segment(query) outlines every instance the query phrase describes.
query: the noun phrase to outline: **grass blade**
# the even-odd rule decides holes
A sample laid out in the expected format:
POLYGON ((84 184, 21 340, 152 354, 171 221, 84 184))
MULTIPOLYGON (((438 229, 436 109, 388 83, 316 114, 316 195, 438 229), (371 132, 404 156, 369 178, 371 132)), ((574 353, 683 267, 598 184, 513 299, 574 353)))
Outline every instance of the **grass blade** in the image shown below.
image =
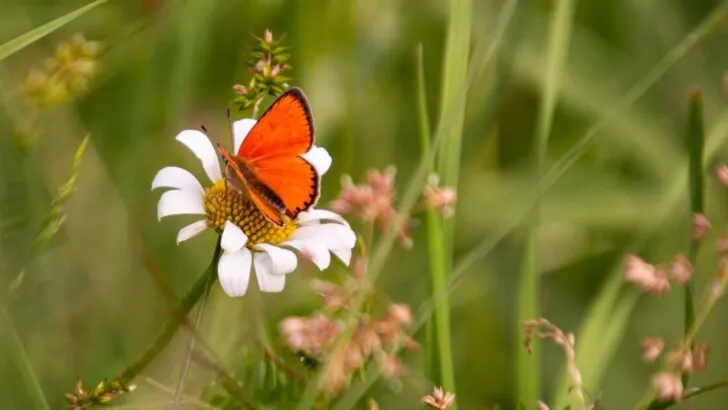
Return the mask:
MULTIPOLYGON (((457 188, 458 184, 465 104, 458 101, 460 90, 466 89, 468 60, 470 48, 471 0, 451 0, 443 72, 439 122, 438 126, 443 134, 443 141, 437 168, 443 185, 457 188), (459 108, 446 124, 445 119, 448 112, 453 111, 455 106, 459 108)), ((432 280, 433 294, 443 296, 446 291, 448 274, 452 266, 452 259, 454 228, 453 219, 442 219, 430 209, 428 215, 428 234, 430 249, 430 268, 432 280)), ((435 325, 436 347, 433 351, 437 353, 437 373, 439 383, 446 391, 455 392, 455 382, 451 348, 450 321, 450 310, 449 301, 446 297, 435 311, 434 321, 435 325)))
POLYGON ((109 0, 98 0, 89 4, 38 27, 27 32, 1 45, 0 46, 0 61, 19 51, 38 40, 67 24, 98 6, 107 2, 109 0))
MULTIPOLYGON (((704 205, 703 155, 705 140, 703 121, 703 102, 701 90, 695 89, 691 94, 689 100, 689 111, 687 145, 689 157, 689 179, 688 186, 690 197, 690 207, 691 215, 702 214, 704 205)), ((687 336, 695 321, 694 300, 694 284, 691 279, 684 288, 684 335, 687 336)), ((701 242, 699 238, 692 237, 689 245, 688 258, 695 271, 696 264, 701 242)), ((689 380, 689 373, 682 373, 683 386, 687 387, 689 380)))
POLYGON ((7 310, 4 304, 0 300, 0 324, 4 323, 4 329, 3 334, 9 335, 12 340, 11 345, 14 351, 12 355, 16 362, 35 404, 36 409, 50 410, 50 407, 44 395, 37 377, 32 367, 28 354, 7 310))
MULTIPOLYGON (((518 396, 519 400, 529 406, 536 403, 540 396, 540 356, 538 346, 530 353, 520 345, 525 336, 525 330, 521 324, 523 320, 540 317, 540 286, 537 235, 539 220, 539 205, 537 201, 531 215, 522 264, 522 269, 518 287, 518 311, 516 347, 517 354, 518 396)), ((548 61, 546 79, 541 98, 537 127, 534 137, 534 176, 541 176, 546 163, 548 143, 570 40, 576 4, 576 0, 560 0, 557 5, 551 20, 547 60, 548 61)))

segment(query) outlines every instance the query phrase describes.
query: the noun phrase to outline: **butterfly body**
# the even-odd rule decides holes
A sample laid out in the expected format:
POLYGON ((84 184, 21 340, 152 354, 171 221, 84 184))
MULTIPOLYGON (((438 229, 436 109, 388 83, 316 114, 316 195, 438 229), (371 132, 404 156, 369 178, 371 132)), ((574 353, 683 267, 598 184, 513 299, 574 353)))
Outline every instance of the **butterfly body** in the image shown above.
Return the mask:
POLYGON ((310 150, 314 142, 314 129, 309 105, 302 91, 297 88, 291 88, 282 94, 263 114, 247 135, 234 156, 218 143, 217 147, 226 162, 226 179, 234 188, 248 197, 263 214, 273 223, 282 226, 288 218, 293 219, 301 212, 307 210, 315 204, 319 196, 320 176, 314 166, 301 156, 310 150))

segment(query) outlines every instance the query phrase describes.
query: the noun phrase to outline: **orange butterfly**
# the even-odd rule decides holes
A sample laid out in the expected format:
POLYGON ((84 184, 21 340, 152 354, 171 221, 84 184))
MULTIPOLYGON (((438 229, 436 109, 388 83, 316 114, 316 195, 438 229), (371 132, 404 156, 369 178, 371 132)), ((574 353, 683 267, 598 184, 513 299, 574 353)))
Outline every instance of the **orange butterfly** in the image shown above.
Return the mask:
POLYGON ((312 148, 314 141, 314 130, 310 106, 303 92, 298 88, 290 88, 281 95, 263 114, 246 136, 236 155, 232 155, 219 142, 216 146, 226 162, 226 179, 235 188, 247 196, 268 219, 279 226, 284 226, 284 216, 293 219, 301 212, 307 210, 315 204, 320 194, 320 177, 313 165, 301 156, 312 148))

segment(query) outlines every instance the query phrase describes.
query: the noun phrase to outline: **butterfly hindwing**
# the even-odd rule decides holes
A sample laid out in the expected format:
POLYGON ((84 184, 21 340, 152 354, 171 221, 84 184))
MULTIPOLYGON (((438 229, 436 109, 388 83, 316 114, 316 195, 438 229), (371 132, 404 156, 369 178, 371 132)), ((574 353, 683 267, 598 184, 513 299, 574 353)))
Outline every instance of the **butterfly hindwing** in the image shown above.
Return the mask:
POLYGON ((258 180, 271 189, 283 202, 286 214, 291 218, 295 218, 299 212, 307 210, 317 202, 319 195, 319 176, 312 164, 298 156, 288 156, 284 157, 274 157, 259 161, 255 166, 255 173, 258 180))

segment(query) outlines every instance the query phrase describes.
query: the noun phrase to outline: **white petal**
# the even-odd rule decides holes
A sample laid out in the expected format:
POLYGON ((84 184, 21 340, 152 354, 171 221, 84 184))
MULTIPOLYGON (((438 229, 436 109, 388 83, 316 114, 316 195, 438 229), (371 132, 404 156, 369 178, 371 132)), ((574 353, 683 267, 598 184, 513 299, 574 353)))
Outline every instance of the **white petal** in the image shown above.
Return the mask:
POLYGON ((187 191, 176 190, 172 190, 164 193, 161 197, 158 203, 158 217, 161 221, 161 218, 172 215, 189 214, 205 214, 205 212, 202 198, 187 191))
POLYGON ((347 248, 343 249, 332 249, 331 252, 335 255, 347 266, 349 266, 351 260, 352 254, 352 249, 350 248, 347 248))
POLYGON ((226 221, 223 231, 221 239, 221 248, 227 252, 234 252, 240 250, 248 242, 248 238, 242 230, 237 226, 230 221, 226 221))
POLYGON ((302 157, 312 164, 319 174, 322 175, 326 173, 329 169, 332 163, 332 158, 329 154, 326 149, 313 145, 310 150, 302 155, 302 157))
POLYGON ((197 235, 203 231, 208 227, 206 220, 200 220, 184 227, 180 230, 177 236, 177 244, 187 240, 197 235))
POLYGON ((177 167, 165 167, 158 172, 152 182, 152 190, 160 187, 173 188, 198 194, 201 197, 205 194, 202 186, 195 176, 187 170, 177 167))
POLYGON ((239 149, 247 135, 256 123, 257 121, 254 119, 241 119, 233 123, 233 132, 234 152, 238 152, 239 149))
POLYGON ((258 263, 265 264, 270 267, 270 271, 272 274, 279 275, 290 273, 297 267, 297 257, 292 251, 268 244, 259 244, 255 246, 265 253, 256 254, 256 269, 258 265, 258 263))
POLYGON ((244 295, 248 287, 252 258, 252 254, 246 247, 240 250, 232 252, 224 251, 218 263, 218 277, 224 292, 231 297, 236 297, 244 295))
POLYGON ((324 270, 329 267, 331 259, 329 249, 324 244, 313 241, 293 241, 284 242, 280 245, 290 246, 299 250, 300 252, 305 253, 309 256, 311 260, 320 270, 324 270))
POLYGON ((216 182, 222 178, 217 153, 213 145, 206 135, 199 131, 195 130, 185 130, 178 134, 176 139, 190 149, 201 161, 206 173, 212 182, 216 182))
POLYGON ((343 217, 336 213, 328 210, 318 209, 310 209, 309 211, 301 212, 297 215, 297 220, 300 224, 304 224, 308 222, 311 222, 323 220, 332 220, 343 224, 349 227, 349 224, 343 217))
POLYGON ((347 226, 334 223, 325 223, 327 224, 300 226, 291 237, 291 240, 308 242, 309 241, 323 243, 329 250, 338 249, 350 249, 354 247, 356 243, 356 234, 347 226))
POLYGON ((254 262, 256 276, 260 290, 263 292, 280 292, 284 289, 285 283, 285 275, 274 273, 270 256, 265 253, 256 253, 253 258, 254 262))

